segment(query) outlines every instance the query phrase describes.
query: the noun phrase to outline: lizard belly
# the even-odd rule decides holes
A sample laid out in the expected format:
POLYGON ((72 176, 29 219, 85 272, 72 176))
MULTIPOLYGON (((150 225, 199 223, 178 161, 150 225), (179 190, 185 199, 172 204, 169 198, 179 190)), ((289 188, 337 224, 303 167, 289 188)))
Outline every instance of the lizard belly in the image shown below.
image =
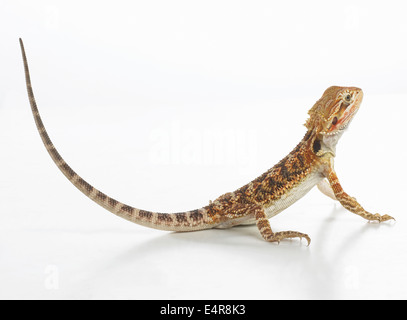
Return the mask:
MULTIPOLYGON (((289 190, 278 199, 274 201, 268 206, 265 207, 265 212, 268 219, 276 215, 293 204, 305 195, 317 184, 324 178, 322 174, 318 171, 317 171, 310 174, 300 183, 289 190)), ((256 222, 254 218, 250 218, 245 221, 241 222, 241 224, 253 224, 256 222)))
POLYGON ((324 178, 319 172, 314 172, 308 176, 300 183, 296 186, 291 189, 281 196, 278 200, 274 201, 271 205, 265 208, 265 211, 268 218, 271 218, 290 206, 305 195, 317 184, 324 178))

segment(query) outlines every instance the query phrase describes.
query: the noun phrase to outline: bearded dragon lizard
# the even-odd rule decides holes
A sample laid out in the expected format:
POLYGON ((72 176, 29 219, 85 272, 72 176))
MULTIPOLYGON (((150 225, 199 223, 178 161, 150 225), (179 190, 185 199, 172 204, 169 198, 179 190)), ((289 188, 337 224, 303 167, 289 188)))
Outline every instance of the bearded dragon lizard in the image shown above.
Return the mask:
POLYGON ((290 153, 273 167, 254 180, 233 192, 222 195, 208 205, 198 209, 176 213, 160 213, 139 209, 115 200, 88 183, 69 166, 61 156, 50 139, 41 119, 33 93, 27 60, 22 40, 20 39, 28 96, 34 118, 38 131, 47 151, 57 166, 73 185, 88 197, 101 206, 120 217, 140 225, 156 229, 180 232, 217 228, 227 228, 244 224, 256 224, 261 235, 266 241, 278 243, 285 238, 305 238, 310 245, 310 237, 306 234, 294 231, 273 232, 270 226, 269 219, 284 210, 306 194, 316 185, 322 193, 339 202, 345 209, 370 221, 383 222, 394 218, 390 216, 369 213, 352 197, 343 190, 334 169, 334 163, 336 144, 360 107, 363 96, 362 90, 356 87, 345 87, 333 86, 326 89, 322 96, 308 112, 309 116, 305 124, 307 131, 304 137, 290 153))

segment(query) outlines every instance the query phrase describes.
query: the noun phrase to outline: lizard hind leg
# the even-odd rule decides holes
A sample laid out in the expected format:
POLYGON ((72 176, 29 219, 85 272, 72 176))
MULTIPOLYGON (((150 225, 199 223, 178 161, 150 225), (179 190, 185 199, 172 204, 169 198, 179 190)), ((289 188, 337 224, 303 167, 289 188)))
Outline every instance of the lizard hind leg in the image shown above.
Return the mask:
POLYGON ((279 243, 281 240, 289 238, 301 238, 299 239, 306 238, 309 247, 311 241, 310 237, 306 234, 295 231, 286 231, 278 232, 274 233, 271 228, 269 221, 262 207, 256 207, 254 214, 256 220, 256 224, 262 236, 266 241, 279 243))

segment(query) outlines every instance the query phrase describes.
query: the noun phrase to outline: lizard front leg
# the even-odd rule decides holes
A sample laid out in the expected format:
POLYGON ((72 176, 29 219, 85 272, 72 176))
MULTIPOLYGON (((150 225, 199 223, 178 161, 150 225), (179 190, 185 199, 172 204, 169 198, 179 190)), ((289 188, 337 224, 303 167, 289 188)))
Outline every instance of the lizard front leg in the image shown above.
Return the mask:
POLYGON ((326 176, 333 191, 336 199, 340 202, 343 207, 351 212, 356 214, 367 220, 372 221, 376 221, 381 222, 393 219, 396 220, 387 214, 383 215, 377 214, 379 213, 374 214, 367 212, 356 200, 356 199, 350 196, 345 192, 340 184, 337 176, 335 172, 331 166, 326 176))
POLYGON ((266 241, 273 242, 279 242, 284 239, 289 238, 294 238, 299 237, 300 239, 305 238, 309 245, 311 241, 310 237, 306 234, 294 231, 286 231, 278 232, 274 233, 272 230, 268 219, 263 208, 261 206, 257 206, 253 209, 254 211, 254 216, 256 220, 256 224, 261 234, 266 241))

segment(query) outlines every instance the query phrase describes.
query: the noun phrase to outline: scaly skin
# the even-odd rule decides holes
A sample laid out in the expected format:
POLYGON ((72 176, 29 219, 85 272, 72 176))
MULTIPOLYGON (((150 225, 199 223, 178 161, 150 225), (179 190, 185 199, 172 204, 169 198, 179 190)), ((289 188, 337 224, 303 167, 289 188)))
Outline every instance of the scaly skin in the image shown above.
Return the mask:
POLYGON ((226 228, 242 224, 256 224, 261 234, 266 241, 277 242, 287 238, 305 238, 309 245, 311 240, 307 234, 294 231, 273 232, 268 219, 281 212, 303 196, 315 185, 325 194, 333 199, 337 200, 348 210, 368 220, 381 222, 395 218, 387 215, 372 214, 364 210, 362 206, 352 197, 345 193, 340 184, 333 167, 336 145, 339 139, 359 108, 362 100, 363 94, 361 89, 354 87, 330 87, 309 111, 309 118, 305 124, 307 131, 304 137, 294 149, 276 165, 253 181, 235 191, 222 195, 207 206, 190 211, 177 213, 159 213, 138 209, 115 200, 92 186, 77 174, 65 161, 58 152, 49 137, 41 119, 33 93, 26 56, 22 40, 20 38, 28 95, 34 118, 38 131, 47 150, 54 162, 71 183, 92 200, 111 212, 125 219, 141 225, 162 230, 179 231, 190 231, 214 228, 226 228))

